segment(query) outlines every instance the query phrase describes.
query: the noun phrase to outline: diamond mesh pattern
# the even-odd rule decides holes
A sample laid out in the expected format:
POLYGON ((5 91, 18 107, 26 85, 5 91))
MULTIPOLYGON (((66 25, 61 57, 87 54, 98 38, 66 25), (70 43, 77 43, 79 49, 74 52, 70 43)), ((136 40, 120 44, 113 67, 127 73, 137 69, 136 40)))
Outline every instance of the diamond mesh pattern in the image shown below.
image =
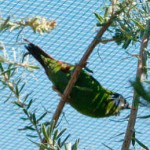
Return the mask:
MULTIPOLYGON (((98 10, 102 2, 95 0, 80 0, 76 1, 70 0, 69 1, 65 0, 34 0, 30 1, 26 0, 14 0, 11 2, 7 0, 0 2, 2 15, 4 17, 11 16, 14 18, 18 19, 31 16, 43 16, 47 18, 51 18, 57 20, 58 26, 49 34, 45 34, 41 36, 37 34, 33 34, 31 30, 27 29, 19 36, 25 38, 39 46, 55 58, 71 63, 77 63, 79 61, 95 34, 95 28, 96 20, 93 14, 94 11, 98 10)), ((86 117, 78 113, 67 104, 64 109, 66 120, 62 118, 60 128, 68 128, 67 132, 71 135, 70 141, 75 141, 75 139, 80 138, 80 149, 92 150, 97 149, 107 149, 104 144, 114 149, 120 149, 124 135, 116 136, 121 133, 125 132, 127 121, 122 121, 129 113, 128 109, 124 111, 119 115, 121 116, 97 119, 86 117)), ((115 44, 110 43, 109 45, 100 45, 96 47, 89 60, 88 67, 94 71, 93 76, 99 80, 103 86, 111 90, 118 92, 128 98, 129 103, 132 98, 132 88, 130 87, 129 80, 132 80, 135 76, 137 59, 127 58, 125 51, 120 48, 115 44)), ((23 150, 27 149, 29 150, 38 149, 26 137, 26 132, 21 132, 16 129, 23 127, 26 124, 19 119, 22 115, 20 111, 9 101, 7 103, 3 103, 6 97, 9 93, 9 89, 5 91, 1 92, 0 111, 1 116, 0 119, 0 149, 9 150, 11 149, 16 150, 23 150)), ((33 91, 32 96, 35 100, 34 106, 37 110, 38 114, 40 114, 44 111, 42 106, 52 112, 48 119, 50 119, 58 103, 59 99, 56 93, 51 90, 51 84, 44 73, 43 69, 36 71, 34 75, 27 72, 23 74, 27 84, 25 91, 27 93, 33 91)), ((150 147, 150 132, 149 127, 150 123, 150 119, 137 119, 136 131, 139 131, 138 138, 150 147)), ((15 43, 17 31, 13 32, 14 33, 6 32, 1 34, 0 40, 10 44, 15 43)), ((141 107, 139 111, 140 116, 145 115, 150 113, 149 108, 141 107)), ((136 47, 131 47, 131 51, 135 52, 136 47)), ((11 44, 6 47, 11 50, 11 44)), ((24 47, 18 47, 23 51, 24 47)), ((34 59, 30 58, 30 60, 36 62, 34 59)))

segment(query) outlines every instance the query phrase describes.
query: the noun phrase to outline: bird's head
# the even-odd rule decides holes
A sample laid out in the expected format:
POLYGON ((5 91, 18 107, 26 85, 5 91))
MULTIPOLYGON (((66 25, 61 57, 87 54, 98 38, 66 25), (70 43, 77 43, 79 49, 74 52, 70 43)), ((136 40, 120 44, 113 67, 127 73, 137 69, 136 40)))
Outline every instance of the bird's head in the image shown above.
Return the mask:
POLYGON ((114 93, 111 98, 112 98, 115 104, 119 109, 119 110, 126 109, 131 109, 131 107, 124 97, 120 94, 116 93, 114 93))

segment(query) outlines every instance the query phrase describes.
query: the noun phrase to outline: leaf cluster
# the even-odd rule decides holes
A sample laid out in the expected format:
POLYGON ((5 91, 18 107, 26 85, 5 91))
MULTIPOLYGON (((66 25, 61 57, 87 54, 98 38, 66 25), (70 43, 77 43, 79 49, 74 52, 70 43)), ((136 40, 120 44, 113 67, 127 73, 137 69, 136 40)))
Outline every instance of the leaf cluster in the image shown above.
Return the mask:
POLYGON ((68 135, 64 138, 64 134, 66 130, 67 129, 63 129, 62 132, 55 128, 55 121, 49 122, 41 123, 42 119, 47 115, 47 112, 43 113, 40 117, 37 117, 35 112, 28 111, 31 106, 33 102, 32 98, 27 105, 23 105, 18 102, 15 102, 15 103, 18 107, 22 108, 23 111, 26 117, 20 118, 24 121, 29 121, 30 123, 30 124, 19 130, 27 130, 32 132, 32 134, 27 134, 27 136, 31 142, 35 144, 42 150, 63 150, 61 149, 70 150, 77 150, 79 142, 79 140, 76 140, 76 141, 72 146, 70 142, 69 144, 66 143, 68 139, 70 136, 70 134, 68 135), (37 138, 38 136, 41 142, 39 143, 34 141, 30 139, 32 138, 37 138), (36 132, 37 134, 38 135, 33 135, 33 132, 36 132), (44 140, 45 142, 42 141, 44 140), (63 137, 63 141, 62 139, 63 137))
POLYGON ((0 18, 0 31, 4 31, 9 30, 11 31, 20 29, 22 30, 27 27, 30 27, 36 34, 36 32, 41 34, 46 33, 48 33, 55 28, 56 24, 56 21, 52 20, 47 20, 46 18, 37 16, 36 17, 23 19, 19 21, 11 21, 11 18, 9 17, 6 19, 0 18))
POLYGON ((136 132, 134 130, 132 137, 132 145, 135 149, 135 145, 137 142, 139 146, 140 145, 143 149, 144 147, 144 150, 149 150, 149 148, 142 142, 136 138, 136 132))
MULTIPOLYGON (((107 30, 107 31, 113 36, 109 39, 105 37, 104 39, 106 40, 100 39, 99 39, 101 43, 106 43, 110 41, 115 41, 118 45, 122 45, 122 48, 127 49, 130 44, 132 44, 132 45, 140 41, 143 36, 145 30, 146 22, 149 19, 150 9, 149 3, 137 3, 133 1, 135 0, 129 0, 131 1, 118 2, 115 6, 115 11, 116 11, 120 10, 120 14, 116 17, 113 20, 111 27, 107 30)), ((98 27, 105 26, 105 25, 108 20, 112 15, 112 6, 107 6, 106 5, 104 14, 103 16, 97 13, 94 13, 98 21, 97 25, 98 27)))
MULTIPOLYGON (((40 116, 38 118, 35 112, 36 111, 30 111, 31 105, 33 104, 34 100, 32 99, 28 100, 31 93, 29 93, 24 96, 23 92, 24 89, 26 84, 22 82, 24 81, 20 78, 15 79, 15 77, 14 77, 17 73, 18 65, 14 64, 16 63, 5 64, 5 58, 3 62, 2 60, 0 63, 0 81, 3 85, 3 88, 0 90, 6 90, 4 89, 9 88, 10 92, 11 92, 7 99, 6 98, 5 102, 12 98, 13 97, 18 100, 12 102, 24 112, 25 117, 21 117, 20 119, 26 122, 30 122, 24 127, 19 129, 19 131, 25 130, 26 131, 31 131, 32 134, 27 134, 27 137, 30 138, 39 138, 39 139, 41 142, 40 143, 34 142, 33 141, 29 139, 31 141, 40 147, 40 148, 50 150, 61 150, 62 147, 66 149, 64 150, 70 150, 70 149, 66 143, 66 142, 70 136, 69 134, 63 141, 62 139, 63 133, 67 130, 65 129, 60 132, 56 129, 54 127, 54 122, 51 123, 46 121, 47 122, 41 123, 41 122, 47 114, 48 113, 45 109, 45 112, 40 116), (47 140, 45 141, 49 141, 46 144, 42 143, 42 140, 43 138, 47 140)), ((78 139, 71 147, 71 150, 77 150, 77 149, 79 141, 78 139)))
MULTIPOLYGON (((131 81, 131 84, 136 92, 137 92, 137 94, 149 103, 150 103, 150 91, 146 90, 144 86, 139 79, 138 77, 136 80, 137 81, 131 81)), ((150 83, 146 81, 148 84, 150 83)))

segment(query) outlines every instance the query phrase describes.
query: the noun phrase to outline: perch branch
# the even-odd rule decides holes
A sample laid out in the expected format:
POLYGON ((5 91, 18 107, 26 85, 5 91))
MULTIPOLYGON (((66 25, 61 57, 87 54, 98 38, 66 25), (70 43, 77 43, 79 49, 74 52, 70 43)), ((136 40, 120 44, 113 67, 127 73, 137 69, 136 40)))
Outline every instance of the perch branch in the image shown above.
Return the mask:
MULTIPOLYGON (((134 91, 132 106, 133 106, 131 110, 131 111, 128 124, 126 131, 125 137, 124 140, 122 147, 122 150, 127 150, 129 149, 132 138, 133 132, 134 132, 134 128, 136 120, 138 109, 138 102, 139 98, 138 94, 134 91)), ((142 83, 142 79, 143 80, 145 75, 144 70, 145 54, 145 49, 147 48, 149 39, 150 37, 150 20, 148 20, 147 23, 147 27, 146 27, 144 35, 142 40, 141 43, 139 55, 137 70, 136 74, 136 78, 139 78, 142 83)))
MULTIPOLYGON (((96 46, 99 42, 99 41, 102 37, 105 32, 109 27, 115 18, 116 17, 123 11, 121 10, 119 10, 115 12, 114 13, 110 18, 106 24, 100 29, 96 36, 88 47, 87 50, 81 59, 79 63, 76 67, 73 74, 72 75, 70 81, 69 81, 67 86, 66 87, 62 97, 60 101, 54 114, 52 119, 55 120, 55 125, 56 125, 62 111, 66 101, 71 92, 72 89, 83 67, 85 67, 86 62, 88 58, 96 46)), ((128 6, 128 2, 127 5, 125 6, 128 6)))

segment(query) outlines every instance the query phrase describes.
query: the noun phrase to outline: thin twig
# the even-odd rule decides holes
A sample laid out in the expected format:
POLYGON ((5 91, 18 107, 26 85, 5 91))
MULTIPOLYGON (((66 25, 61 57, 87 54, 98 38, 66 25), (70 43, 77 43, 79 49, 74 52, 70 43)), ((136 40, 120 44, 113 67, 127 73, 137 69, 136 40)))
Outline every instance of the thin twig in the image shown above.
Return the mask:
MULTIPOLYGON (((74 85, 77 80, 78 77, 83 67, 85 67, 86 63, 87 60, 90 55, 96 46, 99 42, 99 41, 102 37, 105 32, 109 27, 113 21, 115 17, 116 17, 121 13, 123 9, 117 11, 113 14, 105 25, 105 26, 102 27, 99 31, 96 36, 91 43, 87 49, 87 50, 81 59, 79 63, 79 65, 77 65, 66 88, 63 95, 61 99, 53 116, 52 120, 55 120, 55 125, 56 125, 61 113, 62 113, 63 108, 68 97, 69 96, 74 85)), ((125 7, 126 7, 130 4, 128 2, 125 7)))
POLYGON ((121 40, 121 38, 111 38, 113 39, 109 39, 99 40, 99 43, 104 43, 104 44, 109 42, 118 41, 116 40, 121 40))
POLYGON ((31 118, 31 117, 28 113, 26 114, 31 124, 35 127, 35 131, 36 131, 41 142, 42 142, 42 137, 40 131, 37 126, 37 124, 35 124, 31 118))
MULTIPOLYGON (((132 138, 133 132, 134 132, 134 128, 136 120, 138 109, 138 105, 137 100, 138 102, 139 98, 138 94, 134 91, 134 93, 132 105, 134 107, 132 107, 130 115, 128 124, 124 140, 122 147, 122 150, 127 150, 129 149, 132 138)), ((143 80, 145 75, 144 68, 145 67, 144 65, 145 57, 144 58, 145 51, 146 47, 147 49, 149 39, 150 37, 150 20, 147 21, 147 26, 145 30, 145 31, 141 44, 139 55, 138 64, 137 69, 136 78, 139 78, 141 82, 143 80)))
POLYGON ((116 10, 116 5, 118 0, 112 0, 112 16, 116 10))

